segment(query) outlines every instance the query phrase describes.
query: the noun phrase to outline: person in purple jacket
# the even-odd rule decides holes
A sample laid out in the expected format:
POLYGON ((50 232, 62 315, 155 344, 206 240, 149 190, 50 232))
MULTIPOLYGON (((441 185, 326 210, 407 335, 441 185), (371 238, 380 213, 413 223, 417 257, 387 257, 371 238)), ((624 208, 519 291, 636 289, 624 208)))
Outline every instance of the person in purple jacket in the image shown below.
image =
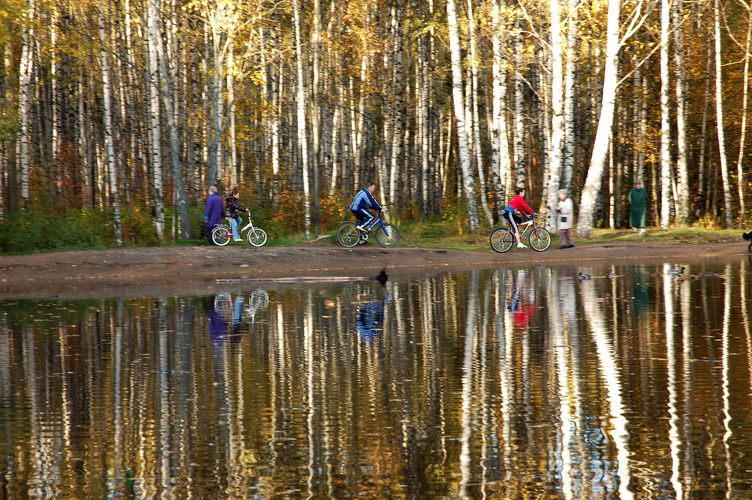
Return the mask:
POLYGON ((208 240, 210 245, 214 245, 211 234, 213 229, 221 223, 224 211, 224 206, 223 199, 219 196, 217 186, 211 186, 208 191, 209 195, 206 202, 204 217, 204 222, 208 235, 208 240))

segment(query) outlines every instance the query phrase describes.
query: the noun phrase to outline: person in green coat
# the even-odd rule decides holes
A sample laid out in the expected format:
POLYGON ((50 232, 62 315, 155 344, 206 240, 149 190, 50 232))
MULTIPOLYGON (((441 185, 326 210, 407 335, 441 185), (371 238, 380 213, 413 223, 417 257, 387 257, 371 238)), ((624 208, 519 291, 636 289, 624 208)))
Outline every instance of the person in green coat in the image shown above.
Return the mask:
POLYGON ((630 190, 628 197, 630 204, 630 225, 634 228, 634 232, 645 232, 647 206, 648 202, 648 196, 640 181, 635 183, 634 188, 630 190))

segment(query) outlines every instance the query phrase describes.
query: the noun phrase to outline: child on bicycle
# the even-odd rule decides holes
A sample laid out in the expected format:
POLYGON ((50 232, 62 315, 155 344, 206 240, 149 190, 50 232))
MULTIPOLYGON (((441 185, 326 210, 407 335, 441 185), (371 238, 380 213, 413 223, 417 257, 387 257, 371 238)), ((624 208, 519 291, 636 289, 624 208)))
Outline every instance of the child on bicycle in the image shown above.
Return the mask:
POLYGON ((364 188, 357 193, 353 201, 350 205, 350 209, 356 217, 357 221, 356 228, 361 232, 365 231, 368 224, 374 219, 374 215, 369 210, 369 208, 381 212, 383 209, 373 196, 375 189, 375 184, 368 182, 364 188))
POLYGON ((250 210, 240 205, 238 201, 239 195, 239 190, 235 187, 231 192, 231 194, 225 200, 225 215, 230 221, 231 229, 232 227, 234 241, 242 241, 238 231, 239 226, 242 224, 242 219, 238 214, 238 212, 250 213, 250 210))
POLYGON ((522 220, 513 212, 517 211, 531 215, 535 215, 534 210, 528 206, 524 199, 525 192, 525 188, 521 187, 517 187, 515 190, 515 196, 509 203, 504 210, 503 215, 509 222, 513 233, 516 239, 518 248, 526 248, 526 246, 522 243, 517 224, 522 220))

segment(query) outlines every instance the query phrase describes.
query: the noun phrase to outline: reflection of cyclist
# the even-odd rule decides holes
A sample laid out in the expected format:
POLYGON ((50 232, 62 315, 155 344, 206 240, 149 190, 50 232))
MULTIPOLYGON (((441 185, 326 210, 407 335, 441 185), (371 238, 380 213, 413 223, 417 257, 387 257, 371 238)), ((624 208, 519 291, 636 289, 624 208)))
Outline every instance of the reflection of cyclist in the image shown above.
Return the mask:
POLYGON ((227 338, 227 323, 222 314, 216 310, 216 296, 211 296, 209 299, 209 305, 207 317, 210 336, 214 345, 217 346, 225 343, 227 338))
POLYGON ((375 297, 367 294, 364 299, 359 302, 358 311, 356 318, 356 325, 361 341, 371 343, 378 340, 379 332, 383 330, 384 312, 386 298, 375 297))
POLYGON ((506 207, 503 213, 504 217, 508 220, 513 233, 517 241, 517 248, 527 248, 522 242, 517 225, 522 219, 513 212, 517 211, 527 214, 534 215, 535 213, 533 209, 528 206, 524 199, 525 189, 521 187, 517 187, 515 190, 515 196, 506 207))
POLYGON ((365 187, 357 193, 353 201, 350 206, 351 210, 356 217, 357 221, 357 229, 360 231, 364 231, 367 225, 374 219, 374 215, 368 209, 373 209, 379 212, 383 210, 380 204, 375 199, 372 194, 375 190, 375 185, 372 183, 368 183, 365 187))
MULTIPOLYGON (((508 309, 512 314, 513 321, 516 327, 521 330, 525 330, 533 316, 535 309, 535 305, 529 302, 525 303, 521 303, 521 292, 520 288, 523 283, 518 284, 517 280, 515 280, 513 286, 510 302, 508 309)), ((518 276, 521 282, 524 282, 524 271, 518 272, 518 276)))

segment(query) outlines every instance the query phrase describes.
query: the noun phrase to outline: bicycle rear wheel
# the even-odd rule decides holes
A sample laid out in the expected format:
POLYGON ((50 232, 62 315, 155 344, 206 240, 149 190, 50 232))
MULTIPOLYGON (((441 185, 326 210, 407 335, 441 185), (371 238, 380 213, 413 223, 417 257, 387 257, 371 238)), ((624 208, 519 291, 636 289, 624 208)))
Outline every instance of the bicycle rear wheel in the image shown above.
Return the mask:
POLYGON ((491 233, 490 240, 490 244, 493 250, 499 253, 506 253, 511 249, 515 241, 514 236, 510 229, 502 228, 498 228, 491 233))
POLYGON ((381 247, 388 248, 395 247, 400 240, 400 232, 392 223, 382 223, 376 230, 376 241, 381 247))
POLYGON ((351 248, 357 245, 360 239, 360 233, 357 229, 355 224, 351 222, 347 222, 340 227, 337 233, 337 240, 340 245, 346 248, 351 248))
POLYGON ((219 246, 226 246, 233 238, 231 229, 225 225, 219 225, 212 230, 211 236, 214 243, 219 246))
POLYGON ((255 247, 260 247, 264 245, 267 241, 267 236, 266 232, 262 229, 256 227, 247 232, 247 238, 250 244, 255 247))
POLYGON ((551 243, 551 236, 549 232, 545 229, 541 227, 535 227, 530 233, 528 237, 528 241, 531 248, 536 251, 541 252, 545 251, 550 247, 551 243))

